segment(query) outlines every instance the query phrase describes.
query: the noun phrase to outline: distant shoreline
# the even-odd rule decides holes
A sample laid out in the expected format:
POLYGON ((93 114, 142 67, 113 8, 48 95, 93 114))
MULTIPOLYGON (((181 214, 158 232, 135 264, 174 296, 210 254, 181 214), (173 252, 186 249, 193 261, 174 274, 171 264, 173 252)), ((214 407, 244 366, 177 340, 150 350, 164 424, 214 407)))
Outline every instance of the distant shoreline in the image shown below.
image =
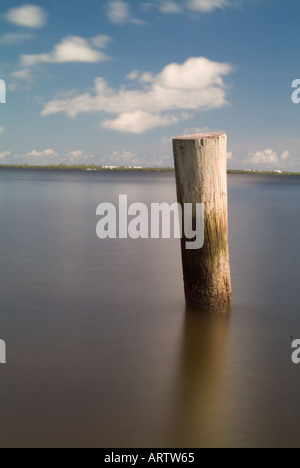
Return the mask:
POLYGON ((20 165, 0 165, 0 170, 11 169, 33 170, 42 171, 74 171, 97 172, 154 172, 170 173, 174 172, 174 168, 171 167, 159 168, 129 167, 117 166, 105 166, 83 165, 56 165, 42 166, 20 165))
MULTIPOLYGON (((19 165, 0 165, 0 170, 25 170, 48 171, 74 171, 97 172, 141 172, 164 173, 174 173, 174 168, 172 167, 153 168, 149 167, 124 167, 110 166, 76 165, 57 165, 41 166, 19 165)), ((228 174, 235 175, 262 175, 285 176, 300 176, 300 172, 292 172, 270 171, 235 170, 228 170, 228 174)))

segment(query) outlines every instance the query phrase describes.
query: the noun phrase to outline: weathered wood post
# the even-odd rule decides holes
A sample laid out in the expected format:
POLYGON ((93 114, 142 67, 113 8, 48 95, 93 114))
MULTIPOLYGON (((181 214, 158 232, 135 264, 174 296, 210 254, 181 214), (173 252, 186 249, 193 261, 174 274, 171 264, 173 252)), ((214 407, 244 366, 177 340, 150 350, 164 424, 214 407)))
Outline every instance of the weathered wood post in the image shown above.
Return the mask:
POLYGON ((227 135, 223 133, 209 133, 197 135, 184 136, 173 139, 173 146, 175 165, 177 192, 178 201, 182 206, 186 203, 204 203, 204 244, 202 248, 197 250, 186 250, 186 239, 183 231, 182 242, 182 258, 186 303, 193 307, 205 307, 212 309, 227 308, 231 303, 231 287, 228 240, 228 213, 227 190, 227 135))

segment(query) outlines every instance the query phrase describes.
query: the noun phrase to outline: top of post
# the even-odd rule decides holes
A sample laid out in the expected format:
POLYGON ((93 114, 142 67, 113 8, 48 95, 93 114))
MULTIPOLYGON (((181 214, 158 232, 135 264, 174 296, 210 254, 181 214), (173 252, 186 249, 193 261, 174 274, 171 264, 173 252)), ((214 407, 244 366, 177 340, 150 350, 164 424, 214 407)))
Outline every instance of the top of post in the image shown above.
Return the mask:
POLYGON ((210 133, 206 133, 190 135, 185 135, 173 138, 173 140, 191 140, 211 138, 218 138, 222 136, 226 136, 226 133, 224 132, 212 132, 210 133))

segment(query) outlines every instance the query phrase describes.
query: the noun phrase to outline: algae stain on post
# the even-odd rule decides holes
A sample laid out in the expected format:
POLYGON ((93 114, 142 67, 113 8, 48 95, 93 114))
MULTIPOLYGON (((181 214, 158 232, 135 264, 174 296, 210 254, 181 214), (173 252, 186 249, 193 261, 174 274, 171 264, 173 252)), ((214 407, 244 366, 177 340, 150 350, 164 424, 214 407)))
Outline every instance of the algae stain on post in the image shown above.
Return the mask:
POLYGON ((183 237, 181 246, 186 304, 193 307, 206 307, 210 309, 228 308, 231 304, 231 284, 228 239, 228 210, 227 187, 227 135, 223 133, 208 133, 204 134, 178 137, 173 139, 173 147, 175 166, 177 193, 178 202, 182 205, 186 203, 204 203, 204 211, 205 236, 203 248, 197 250, 186 250, 185 245, 186 239, 183 237))

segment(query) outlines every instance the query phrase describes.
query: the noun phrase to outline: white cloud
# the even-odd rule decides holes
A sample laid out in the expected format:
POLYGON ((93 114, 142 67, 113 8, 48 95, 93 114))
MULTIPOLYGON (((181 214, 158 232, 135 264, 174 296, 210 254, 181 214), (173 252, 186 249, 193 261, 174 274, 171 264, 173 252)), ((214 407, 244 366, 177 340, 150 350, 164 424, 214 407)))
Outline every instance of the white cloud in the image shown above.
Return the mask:
POLYGON ((118 25, 122 25, 130 23, 139 24, 143 24, 143 21, 134 18, 132 14, 130 4, 122 0, 110 0, 106 6, 107 16, 110 21, 118 25))
POLYGON ((152 129, 162 126, 167 126, 176 123, 183 118, 179 116, 172 114, 168 115, 152 114, 145 112, 137 110, 137 111, 125 113, 122 114, 114 120, 106 120, 102 121, 99 125, 103 128, 110 130, 114 130, 126 133, 140 134, 152 129))
POLYGON ((155 157, 151 147, 151 154, 138 155, 134 152, 123 149, 117 150, 110 154, 100 155, 96 156, 92 154, 88 154, 78 148, 65 154, 59 154, 52 150, 48 150, 38 151, 34 150, 26 154, 14 154, 9 151, 0 152, 0 160, 1 164, 17 164, 15 165, 25 164, 35 166, 60 165, 60 164, 71 165, 79 165, 84 164, 88 166, 94 165, 103 166, 136 166, 140 167, 173 166, 173 159, 171 151, 169 155, 163 154, 164 155, 157 154, 155 157))
POLYGON ((22 67, 33 67, 40 63, 59 63, 78 62, 95 63, 109 59, 104 52, 95 49, 93 46, 99 48, 105 48, 110 39, 108 36, 98 36, 90 40, 88 40, 78 36, 68 36, 55 46, 53 52, 31 55, 22 55, 21 60, 22 67))
POLYGON ((291 156, 289 151, 286 151, 282 153, 281 156, 281 160, 284 161, 289 160, 291 156))
POLYGON ((11 152, 9 151, 3 151, 5 152, 1 152, 0 155, 0 160, 2 160, 11 155, 11 152))
POLYGON ((64 155, 60 163, 69 164, 84 164, 89 165, 96 164, 95 156, 93 155, 87 155, 81 150, 74 150, 64 155))
POLYGON ((132 80, 133 81, 137 80, 140 75, 140 72, 137 70, 133 70, 133 71, 129 73, 126 77, 128 80, 132 80))
POLYGON ((47 17, 46 13, 45 13, 44 9, 38 6, 30 4, 26 4, 19 7, 13 8, 8 11, 4 16, 5 19, 10 22, 19 26, 38 29, 45 25, 47 17))
POLYGON ((34 77, 32 74, 31 70, 27 69, 22 69, 11 73, 11 77, 17 80, 24 81, 28 81, 28 82, 32 81, 34 77))
POLYGON ((13 91, 17 90, 22 82, 29 86, 33 83, 38 75, 32 71, 36 66, 42 63, 62 64, 65 63, 94 63, 109 60, 109 56, 99 49, 105 49, 112 39, 106 35, 98 35, 90 39, 86 39, 78 36, 69 36, 65 38, 58 44, 54 48, 52 52, 39 54, 23 55, 21 57, 21 68, 11 73, 12 82, 10 82, 9 89, 13 91))
POLYGON ((143 7, 146 11, 152 8, 155 8, 162 13, 167 14, 191 13, 210 13, 217 9, 226 8, 224 7, 234 6, 236 2, 229 0, 169 0, 157 0, 156 2, 148 3, 144 3, 143 7))
POLYGON ((8 33, 10 34, 6 34, 0 37, 0 44, 3 45, 13 45, 21 43, 26 41, 27 40, 31 40, 33 37, 33 35, 29 33, 8 33))
POLYGON ((95 156, 86 154, 80 150, 75 150, 68 153, 62 155, 52 149, 47 149, 39 151, 35 150, 29 152, 25 154, 14 154, 9 151, 6 151, 0 154, 0 159, 2 164, 23 164, 43 166, 45 165, 74 164, 85 164, 89 165, 95 163, 95 156))
POLYGON ((234 159, 233 156, 233 152, 227 152, 227 160, 233 160, 234 159))
POLYGON ((0 127, 0 134, 4 132, 5 130, 5 128, 4 127, 0 127))
POLYGON ((208 133, 212 131, 209 127, 205 126, 207 127, 195 127, 185 128, 182 133, 182 135, 198 135, 204 133, 208 133))
POLYGON ((43 150, 45 151, 43 152, 45 156, 56 156, 59 154, 57 153, 52 149, 45 149, 47 150, 43 150))
POLYGON ((72 158, 77 158, 83 155, 85 153, 81 150, 73 150, 75 151, 70 151, 72 152, 68 153, 68 157, 69 156, 72 158))
POLYGON ((129 4, 123 1, 119 0, 111 0, 107 5, 107 15, 110 20, 114 23, 119 24, 124 24, 130 21, 131 19, 131 13, 129 4))
POLYGON ((64 99, 58 99, 48 102, 42 111, 42 115, 46 116, 62 112, 73 118, 82 113, 91 113, 104 112, 117 115, 114 119, 103 120, 99 125, 105 128, 131 133, 140 133, 159 126, 169 125, 185 119, 189 116, 181 111, 195 111, 221 108, 227 104, 224 78, 234 70, 230 64, 213 62, 203 57, 199 58, 191 58, 182 64, 173 63, 166 66, 157 76, 149 73, 131 75, 138 77, 139 82, 143 82, 138 89, 126 89, 123 85, 119 90, 111 89, 103 78, 96 78, 93 92, 64 99))
POLYGON ((283 163, 287 163, 289 160, 291 156, 289 151, 285 151, 280 155, 276 152, 271 149, 267 149, 263 151, 259 151, 255 153, 249 153, 249 161, 252 163, 256 165, 260 165, 277 167, 281 167, 283 163))
POLYGON ((188 0, 186 3, 188 8, 193 11, 204 12, 210 12, 218 8, 223 8, 227 6, 229 4, 227 0, 188 0))
POLYGON ((105 49, 107 46, 112 40, 112 39, 110 36, 106 35, 98 35, 94 37, 91 40, 92 45, 96 47, 96 48, 105 49))
POLYGON ((124 151, 116 151, 114 152, 110 155, 106 155, 102 161, 103 164, 107 164, 123 166, 134 165, 140 163, 140 158, 135 154, 129 151, 122 150, 124 151))
POLYGON ((163 0, 159 5, 159 11, 163 12, 161 13, 172 14, 176 14, 181 12, 181 5, 173 1, 169 1, 163 0))
POLYGON ((32 70, 27 68, 23 68, 15 71, 10 74, 11 79, 8 86, 8 89, 13 92, 23 88, 24 87, 29 89, 33 84, 37 76, 32 70))
POLYGON ((249 153, 250 158, 250 162, 254 163, 255 164, 269 164, 278 165, 279 160, 278 157, 277 153, 271 149, 267 149, 263 151, 259 151, 255 153, 249 153))
POLYGON ((122 166, 153 167, 157 167, 159 166, 164 167, 173 165, 173 155, 154 156, 151 153, 151 156, 147 155, 140 156, 130 151, 122 150, 124 151, 116 151, 109 155, 105 155, 101 160, 100 164, 104 166, 122 166))
POLYGON ((26 156, 33 157, 53 156, 58 156, 58 152, 57 154, 53 149, 45 149, 47 150, 39 151, 34 150, 29 153, 26 154, 26 156))

